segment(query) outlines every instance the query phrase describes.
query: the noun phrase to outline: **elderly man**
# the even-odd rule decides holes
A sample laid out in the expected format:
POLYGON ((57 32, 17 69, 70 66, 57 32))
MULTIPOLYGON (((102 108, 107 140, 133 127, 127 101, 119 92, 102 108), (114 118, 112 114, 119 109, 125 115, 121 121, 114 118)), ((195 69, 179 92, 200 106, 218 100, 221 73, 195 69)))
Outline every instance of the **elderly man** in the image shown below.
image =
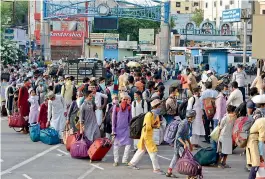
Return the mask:
POLYGON ((236 81, 238 84, 238 88, 242 93, 243 97, 243 101, 245 101, 245 88, 247 77, 247 76, 244 70, 243 69, 243 65, 241 65, 239 64, 237 68, 237 71, 233 73, 233 76, 232 81, 236 81))
POLYGON ((52 126, 56 131, 58 131, 60 139, 62 139, 62 133, 64 129, 66 122, 66 115, 67 115, 65 102, 62 96, 60 95, 56 95, 52 92, 49 92, 48 95, 48 100, 49 98, 48 105, 48 121, 46 125, 46 127, 52 126))

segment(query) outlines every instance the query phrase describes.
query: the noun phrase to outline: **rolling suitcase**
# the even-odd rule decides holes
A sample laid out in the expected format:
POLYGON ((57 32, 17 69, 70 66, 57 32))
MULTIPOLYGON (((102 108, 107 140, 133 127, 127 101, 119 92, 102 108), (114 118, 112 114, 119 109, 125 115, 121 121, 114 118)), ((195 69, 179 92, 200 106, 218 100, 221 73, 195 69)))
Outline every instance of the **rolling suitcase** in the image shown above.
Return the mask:
POLYGON ((101 138, 97 139, 93 142, 88 151, 89 159, 90 157, 90 162, 95 161, 101 161, 105 156, 111 148, 112 146, 112 141, 107 138, 101 138))

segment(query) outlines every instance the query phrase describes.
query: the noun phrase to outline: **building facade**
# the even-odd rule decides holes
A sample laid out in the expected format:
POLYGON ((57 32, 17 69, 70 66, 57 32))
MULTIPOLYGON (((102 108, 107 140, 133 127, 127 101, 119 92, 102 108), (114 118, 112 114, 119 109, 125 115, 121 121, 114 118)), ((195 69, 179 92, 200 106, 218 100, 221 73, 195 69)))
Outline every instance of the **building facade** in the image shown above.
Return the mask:
POLYGON ((190 14, 194 12, 196 8, 197 9, 202 9, 203 5, 203 0, 171 0, 171 14, 190 14))

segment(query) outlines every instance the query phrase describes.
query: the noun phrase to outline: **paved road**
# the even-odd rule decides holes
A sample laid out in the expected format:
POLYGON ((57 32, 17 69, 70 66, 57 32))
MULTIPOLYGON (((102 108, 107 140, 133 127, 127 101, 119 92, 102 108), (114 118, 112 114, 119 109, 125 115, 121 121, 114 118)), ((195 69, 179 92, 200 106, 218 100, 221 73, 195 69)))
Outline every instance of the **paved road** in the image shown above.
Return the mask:
MULTIPOLYGON (((72 159, 68 152, 66 150, 64 145, 59 145, 51 146, 40 143, 42 142, 32 143, 28 135, 17 133, 12 129, 8 127, 7 118, 1 118, 1 178, 6 179, 87 179, 102 179, 106 178, 111 179, 128 179, 141 178, 152 179, 165 178, 165 176, 159 176, 152 173, 152 166, 148 154, 145 155, 139 164, 140 169, 139 171, 131 170, 124 166, 114 167, 112 166, 113 160, 113 154, 111 150, 107 155, 104 162, 94 163, 91 164, 87 159, 82 160, 72 159)), ((234 179, 247 178, 248 173, 244 171, 245 160, 245 156, 240 156, 241 150, 236 149, 234 154, 228 157, 228 164, 233 168, 224 170, 222 169, 207 167, 203 168, 203 174, 205 179, 234 179)), ((172 148, 166 145, 162 146, 159 146, 159 162, 163 170, 166 171, 172 157, 172 148)), ((184 176, 177 175, 181 178, 186 178, 184 176)), ((170 81, 167 86, 174 82, 170 81)), ((132 157, 133 153, 131 153, 130 158, 132 157)))

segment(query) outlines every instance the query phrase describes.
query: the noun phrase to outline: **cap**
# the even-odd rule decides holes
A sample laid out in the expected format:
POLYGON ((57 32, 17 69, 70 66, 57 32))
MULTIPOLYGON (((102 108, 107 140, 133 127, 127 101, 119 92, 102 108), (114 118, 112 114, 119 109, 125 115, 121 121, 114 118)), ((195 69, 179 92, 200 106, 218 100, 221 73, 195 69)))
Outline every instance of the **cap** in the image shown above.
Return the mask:
POLYGON ((55 95, 51 90, 47 95, 48 98, 52 98, 56 96, 55 95))
POLYGON ((196 115, 196 111, 194 110, 189 110, 186 112, 186 116, 187 118, 191 117, 195 117, 196 115))
POLYGON ((256 95, 258 96, 254 96, 252 99, 252 101, 256 104, 265 104, 265 95, 256 95))
POLYGON ((157 99, 153 100, 151 103, 151 107, 153 107, 159 105, 161 102, 161 100, 157 99))
POLYGON ((208 70, 207 73, 208 74, 212 73, 212 71, 210 70, 208 70))

